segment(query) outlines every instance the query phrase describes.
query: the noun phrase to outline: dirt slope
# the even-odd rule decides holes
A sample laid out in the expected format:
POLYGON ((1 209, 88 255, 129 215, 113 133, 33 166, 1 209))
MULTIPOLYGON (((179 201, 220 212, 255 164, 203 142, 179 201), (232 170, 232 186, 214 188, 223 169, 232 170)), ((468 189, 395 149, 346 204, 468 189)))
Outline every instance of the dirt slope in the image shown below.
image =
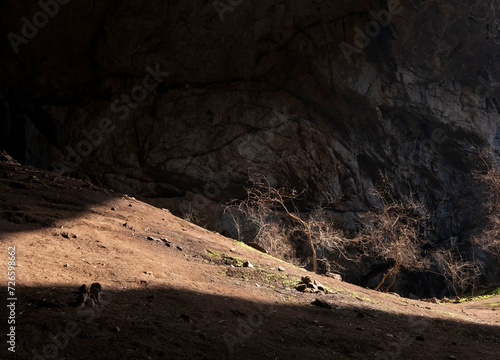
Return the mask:
MULTIPOLYGON (((174 217, 166 210, 158 209, 130 197, 103 190, 88 183, 70 179, 57 179, 55 174, 0 161, 0 192, 1 292, 7 299, 7 247, 16 247, 16 353, 11 353, 3 340, 0 352, 1 359, 360 359, 497 359, 500 352, 500 297, 464 304, 433 304, 376 292, 322 276, 315 275, 174 217), (79 307, 74 304, 80 285, 99 282, 103 289, 102 302, 94 307, 79 307), (306 274, 328 286, 330 293, 321 295, 300 293, 292 288, 306 274), (326 300, 331 309, 310 305, 316 299, 326 300), (238 267, 242 261, 251 261, 253 268, 238 267), (168 238, 168 245, 160 238, 168 238)), ((7 314, 3 305, 1 320, 2 335, 8 334, 7 314)))

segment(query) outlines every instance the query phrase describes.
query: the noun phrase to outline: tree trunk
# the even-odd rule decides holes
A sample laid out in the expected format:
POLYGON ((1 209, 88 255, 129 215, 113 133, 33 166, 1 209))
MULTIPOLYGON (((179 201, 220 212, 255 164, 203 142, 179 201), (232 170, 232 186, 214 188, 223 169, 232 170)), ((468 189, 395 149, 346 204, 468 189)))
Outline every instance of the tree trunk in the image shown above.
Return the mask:
POLYGON ((317 261, 316 252, 313 241, 312 236, 311 232, 310 234, 310 229, 308 229, 308 233, 307 235, 309 244, 312 252, 313 262, 313 272, 316 273, 317 273, 317 261))
POLYGON ((391 273, 392 269, 390 270, 385 274, 384 275, 381 281, 378 285, 378 286, 373 290, 378 291, 380 288, 384 283, 386 279, 389 275, 391 273))
POLYGON ((385 282, 388 276, 392 276, 392 279, 390 284, 386 287, 384 291, 388 292, 395 282, 398 274, 399 272, 400 265, 397 261, 394 265, 390 270, 385 273, 381 281, 377 286, 374 291, 378 291, 385 282))
POLYGON ((390 284, 385 290, 385 292, 387 292, 391 289, 394 284, 396 280, 397 276, 398 275, 400 266, 399 263, 398 264, 394 266, 392 272, 391 270, 392 280, 390 284))

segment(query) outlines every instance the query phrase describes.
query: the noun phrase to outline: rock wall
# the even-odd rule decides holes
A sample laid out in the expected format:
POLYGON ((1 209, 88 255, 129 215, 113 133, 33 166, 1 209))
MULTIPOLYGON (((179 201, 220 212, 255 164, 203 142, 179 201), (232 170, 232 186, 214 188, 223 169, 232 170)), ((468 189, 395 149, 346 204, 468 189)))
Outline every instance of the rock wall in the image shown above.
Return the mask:
POLYGON ((291 1, 109 1, 6 1, 0 10, 2 15, 1 106, 3 147, 23 162, 88 177, 113 189, 144 198, 179 214, 193 212, 212 228, 231 234, 230 223, 221 213, 221 203, 242 196, 249 176, 264 174, 272 184, 305 189, 309 206, 324 201, 326 193, 333 199, 332 212, 345 228, 353 228, 356 215, 377 203, 369 193, 382 170, 403 189, 412 187, 433 213, 435 239, 460 238, 475 223, 469 205, 481 207, 480 188, 471 176, 471 142, 500 149, 500 0, 485 0, 291 1))

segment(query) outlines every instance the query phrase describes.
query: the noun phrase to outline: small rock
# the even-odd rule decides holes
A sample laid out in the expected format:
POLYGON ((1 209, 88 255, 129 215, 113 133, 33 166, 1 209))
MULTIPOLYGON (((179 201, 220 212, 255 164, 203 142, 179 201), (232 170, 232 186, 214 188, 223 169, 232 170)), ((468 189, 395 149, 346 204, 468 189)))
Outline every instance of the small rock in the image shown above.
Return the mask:
POLYGON ((260 288, 260 285, 258 284, 255 285, 257 286, 255 287, 260 288))
POLYGON ((127 205, 130 207, 132 207, 132 204, 127 205))
POLYGON ((179 246, 175 247, 180 251, 183 251, 183 249, 179 246))
POLYGON ((452 360, 456 360, 458 359, 454 356, 450 355, 450 357, 449 355, 447 359, 452 360))
POLYGON ((70 237, 68 232, 61 232, 60 235, 64 238, 70 239, 68 238, 70 237))
POLYGON ((316 290, 311 288, 307 288, 302 292, 307 293, 314 293, 318 291, 316 290))
POLYGON ((120 332, 121 330, 117 325, 114 329, 113 327, 113 331, 116 332, 120 332))
POLYGON ((278 270, 282 272, 286 271, 285 270, 285 268, 280 266, 279 268, 278 266, 278 270))
POLYGON ((71 266, 69 264, 65 264, 64 267, 66 267, 66 268, 71 266))
POLYGON ((328 273, 324 275, 327 276, 339 281, 343 281, 342 276, 339 274, 332 273, 328 273))
POLYGON ((80 293, 77 298, 76 301, 76 306, 80 306, 81 307, 85 306, 85 303, 88 298, 87 294, 85 293, 80 293))
POLYGON ((93 299, 95 303, 101 303, 101 294, 99 293, 95 294, 90 294, 91 299, 93 299))
POLYGON ((394 338, 394 335, 393 335, 389 333, 388 333, 384 335, 388 338, 392 338, 390 339, 394 338))
POLYGON ((356 327, 356 330, 363 331, 364 331, 364 328, 359 326, 360 327, 356 327))
POLYGON ((116 210, 115 207, 113 207, 109 210, 115 211, 116 210))
POLYGON ((328 302, 324 300, 316 298, 311 304, 316 306, 324 308, 331 309, 333 308, 331 304, 328 302))
POLYGON ((160 241, 154 237, 150 236, 149 237, 148 235, 147 240, 154 241, 160 241))
POLYGON ((98 283, 93 283, 91 286, 90 290, 90 294, 91 298, 96 302, 94 303, 101 303, 101 294, 102 288, 100 284, 98 283))
POLYGON ((421 341, 425 341, 425 337, 422 335, 417 335, 416 338, 416 340, 421 341))
POLYGON ((312 283, 308 283, 307 286, 309 288, 316 290, 318 290, 318 288, 315 284, 311 282, 312 283))
POLYGON ((314 279, 313 284, 317 286, 317 288, 323 291, 324 289, 324 287, 319 281, 315 280, 314 279))
POLYGON ((191 322, 191 320, 189 316, 185 314, 181 314, 180 317, 180 318, 186 322, 191 322))
POLYGON ((90 293, 98 293, 102 291, 102 285, 101 287, 100 283, 93 283, 91 284, 90 293))
POLYGON ((90 297, 96 302, 94 303, 100 304, 101 302, 101 296, 102 288, 101 284, 97 283, 92 283, 94 284, 90 285, 90 297))
POLYGON ((247 245, 255 249, 264 253, 268 254, 268 251, 264 248, 258 244, 254 242, 250 242, 245 245, 247 245))
POLYGON ((243 264, 243 267, 253 268, 254 267, 253 264, 252 265, 249 261, 245 261, 243 264))
POLYGON ((436 297, 432 297, 430 300, 431 303, 438 304, 439 302, 436 297))
POLYGON ((302 283, 303 284, 299 284, 294 288, 298 291, 303 292, 307 287, 307 285, 302 283))
POLYGON ((90 307, 94 307, 95 305, 95 303, 93 299, 89 297, 85 300, 85 306, 90 307))
POLYGON ((88 288, 86 284, 83 284, 79 289, 79 293, 84 294, 88 294, 90 293, 88 288))
POLYGON ((310 276, 305 276, 301 278, 301 281, 306 284, 308 284, 312 282, 312 280, 310 276))

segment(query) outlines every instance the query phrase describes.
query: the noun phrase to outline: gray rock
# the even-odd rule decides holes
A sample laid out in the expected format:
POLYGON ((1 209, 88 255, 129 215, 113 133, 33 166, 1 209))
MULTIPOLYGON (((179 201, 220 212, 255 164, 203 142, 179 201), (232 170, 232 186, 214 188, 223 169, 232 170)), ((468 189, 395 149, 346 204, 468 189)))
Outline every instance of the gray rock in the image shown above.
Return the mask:
POLYGON ((85 306, 88 307, 94 307, 95 305, 95 301, 91 297, 87 297, 87 299, 85 301, 85 306))
POLYGON ((343 279, 341 275, 339 274, 332 273, 329 273, 325 274, 325 275, 339 281, 343 281, 343 279))
POLYGON ((93 283, 91 286, 90 291, 90 295, 94 300, 96 303, 100 303, 101 301, 101 296, 102 288, 100 284, 98 283, 93 283))
POLYGON ((95 294, 90 294, 90 298, 92 298, 96 304, 100 304, 102 299, 101 297, 101 293, 97 293, 95 294))
POLYGON ((328 309, 332 309, 333 307, 333 305, 329 302, 325 300, 317 298, 316 298, 311 304, 316 306, 328 309))
POLYGON ((92 294, 96 294, 101 292, 102 290, 102 285, 101 287, 100 283, 93 283, 91 284, 90 293, 92 294))
POLYGON ((308 284, 312 282, 312 280, 310 276, 305 276, 301 278, 301 281, 306 284, 308 284))
POLYGON ((80 306, 81 307, 85 306, 85 302, 87 301, 88 297, 87 293, 80 293, 76 299, 75 304, 76 302, 76 306, 80 306))
POLYGON ((308 283, 307 286, 309 288, 316 290, 318 290, 317 284, 316 286, 315 284, 311 282, 312 283, 308 283))
POLYGON ((303 292, 307 287, 307 285, 305 284, 299 284, 294 288, 298 291, 303 292))
POLYGON ((303 292, 308 293, 315 293, 319 291, 316 289, 307 287, 303 292))
POLYGON ((258 244, 254 242, 249 242, 245 244, 255 249, 267 254, 268 252, 267 250, 258 244))

